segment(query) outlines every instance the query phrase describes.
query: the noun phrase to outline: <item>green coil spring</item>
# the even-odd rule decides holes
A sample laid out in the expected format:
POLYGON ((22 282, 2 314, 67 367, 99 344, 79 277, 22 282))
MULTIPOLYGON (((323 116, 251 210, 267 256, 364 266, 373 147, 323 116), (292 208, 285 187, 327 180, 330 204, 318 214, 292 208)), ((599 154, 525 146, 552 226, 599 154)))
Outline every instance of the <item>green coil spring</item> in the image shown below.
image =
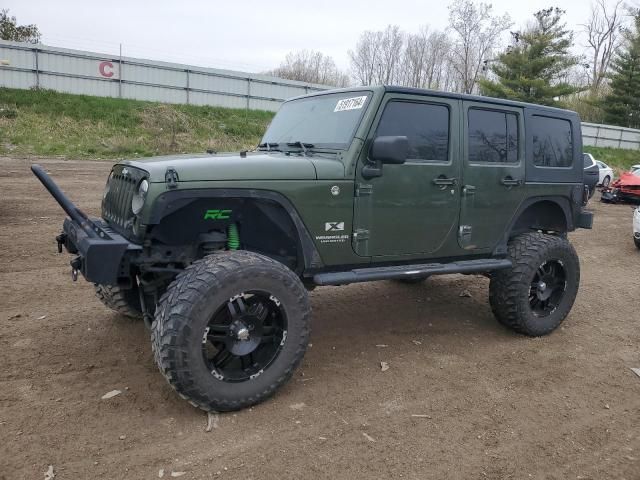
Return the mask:
POLYGON ((229 250, 237 250, 240 246, 240 241, 238 229, 236 223, 232 223, 228 226, 227 235, 227 246, 229 250))

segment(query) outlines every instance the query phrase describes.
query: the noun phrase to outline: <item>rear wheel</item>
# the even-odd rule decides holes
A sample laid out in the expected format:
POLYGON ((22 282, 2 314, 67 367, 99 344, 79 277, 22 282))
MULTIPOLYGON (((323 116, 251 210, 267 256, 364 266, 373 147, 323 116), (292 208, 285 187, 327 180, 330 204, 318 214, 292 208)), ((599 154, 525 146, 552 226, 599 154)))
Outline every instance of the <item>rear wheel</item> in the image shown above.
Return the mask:
POLYGON ((635 245, 639 250, 640 248, 640 239, 634 237, 634 241, 635 245))
POLYGON ((159 301, 152 327, 152 346, 157 364, 172 387, 183 397, 199 408, 209 411, 227 411, 241 409, 262 401, 270 396, 290 378, 303 356, 308 343, 311 311, 306 290, 299 278, 287 267, 267 257, 250 252, 236 251, 232 253, 214 254, 196 262, 179 274, 159 301))
POLYGON ((97 297, 103 304, 112 310, 120 314, 130 318, 139 319, 143 317, 142 311, 140 305, 138 290, 136 288, 126 289, 116 286, 103 285, 95 284, 94 286, 97 297))
POLYGON ((522 334, 533 336, 546 335, 559 326, 569 313, 576 297, 580 278, 580 269, 578 257, 571 244, 565 238, 539 233, 528 233, 516 237, 509 242, 508 253, 513 265, 511 269, 497 271, 492 274, 490 285, 490 303, 495 317, 503 324, 522 334))

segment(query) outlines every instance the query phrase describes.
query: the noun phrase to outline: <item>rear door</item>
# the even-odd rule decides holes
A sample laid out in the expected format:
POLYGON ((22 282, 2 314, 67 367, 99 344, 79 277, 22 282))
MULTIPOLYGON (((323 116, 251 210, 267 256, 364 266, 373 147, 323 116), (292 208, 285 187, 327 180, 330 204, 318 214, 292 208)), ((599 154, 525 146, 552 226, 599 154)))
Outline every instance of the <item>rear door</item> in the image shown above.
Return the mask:
POLYGON ((524 117, 522 109, 514 107, 500 106, 468 101, 463 103, 463 140, 464 156, 462 181, 460 221, 458 236, 460 246, 466 250, 491 251, 497 244, 524 196, 525 165, 524 144, 524 117))

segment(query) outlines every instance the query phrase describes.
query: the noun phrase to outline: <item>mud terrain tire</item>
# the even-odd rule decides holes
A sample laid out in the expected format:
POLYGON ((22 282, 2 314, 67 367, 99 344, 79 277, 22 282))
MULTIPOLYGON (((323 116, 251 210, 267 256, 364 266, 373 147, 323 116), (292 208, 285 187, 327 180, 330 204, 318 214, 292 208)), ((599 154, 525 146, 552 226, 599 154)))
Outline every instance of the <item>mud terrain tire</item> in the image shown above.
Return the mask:
POLYGON ((267 257, 247 251, 236 251, 210 255, 194 263, 179 274, 160 299, 152 326, 152 347, 156 362, 166 379, 179 395, 197 407, 207 411, 231 411, 251 406, 268 398, 290 378, 303 357, 308 344, 311 310, 306 289, 296 274, 282 264, 267 257), (216 362, 216 358, 223 352, 247 346, 244 342, 257 341, 255 361, 252 354, 237 354, 226 365, 242 364, 233 371, 244 379, 236 380, 221 367, 223 361, 216 362), (259 315, 251 312, 260 308, 258 298, 264 298, 269 314, 263 316, 264 324, 257 325, 259 315), (272 359, 262 367, 259 359, 267 349, 274 349, 275 353, 266 355, 272 359), (266 342, 264 334, 257 340, 259 331, 265 332, 271 327, 271 340, 266 342), (276 317, 284 320, 280 329, 270 326, 276 317), (228 325, 228 330, 214 336, 213 330, 228 325), (207 359, 207 349, 221 350, 207 359), (226 316, 229 323, 223 325, 216 319, 226 316), (240 330, 233 330, 238 324, 247 325, 240 330), (251 359, 248 368, 244 363, 248 355, 251 359), (223 342, 236 342, 232 347, 223 342), (281 332, 276 339, 275 331, 281 332))
POLYGON ((124 289, 120 287, 95 284, 94 287, 97 298, 107 307, 116 312, 127 317, 140 320, 143 316, 140 305, 139 296, 136 289, 124 289))
POLYGON ((540 336, 548 334, 558 327, 567 316, 575 300, 580 280, 580 267, 578 257, 573 247, 566 238, 540 233, 526 233, 513 238, 508 244, 508 256, 514 266, 510 269, 495 271, 491 277, 489 292, 490 304, 495 317, 501 323, 519 333, 531 336, 540 336))

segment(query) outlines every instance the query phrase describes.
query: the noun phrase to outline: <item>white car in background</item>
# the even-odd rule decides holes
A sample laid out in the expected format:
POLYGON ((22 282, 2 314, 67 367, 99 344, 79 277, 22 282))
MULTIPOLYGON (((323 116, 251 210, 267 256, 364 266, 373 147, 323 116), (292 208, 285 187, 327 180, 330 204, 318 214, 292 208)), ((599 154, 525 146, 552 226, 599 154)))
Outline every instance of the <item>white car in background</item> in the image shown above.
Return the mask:
POLYGON ((630 172, 636 175, 640 175, 640 164, 635 164, 637 165, 632 165, 630 168, 630 172))
MULTIPOLYGON (((595 159, 590 153, 583 154, 588 157, 598 166, 599 172, 599 177, 597 185, 600 185, 604 187, 608 187, 614 177, 613 169, 603 162, 595 159)), ((636 166, 640 168, 640 165, 636 165, 636 166)))
POLYGON ((633 225, 633 232, 634 242, 637 248, 640 249, 640 206, 634 210, 633 225))

